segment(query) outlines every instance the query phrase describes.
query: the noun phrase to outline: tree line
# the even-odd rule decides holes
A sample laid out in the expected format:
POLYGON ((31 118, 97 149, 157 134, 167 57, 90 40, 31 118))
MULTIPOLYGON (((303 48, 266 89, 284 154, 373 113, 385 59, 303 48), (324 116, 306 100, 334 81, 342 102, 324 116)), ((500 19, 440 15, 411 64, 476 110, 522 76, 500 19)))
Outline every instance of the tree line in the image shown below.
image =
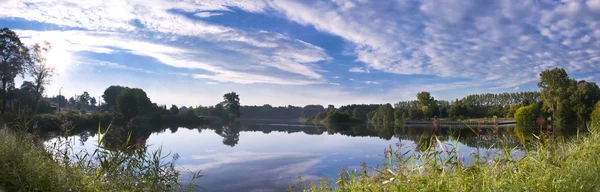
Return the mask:
POLYGON ((48 102, 39 102, 43 100, 44 86, 48 84, 51 77, 55 75, 55 69, 48 64, 47 57, 52 48, 49 42, 37 43, 30 47, 24 45, 14 31, 4 28, 0 30, 0 79, 1 83, 0 98, 1 105, 0 112, 4 115, 8 110, 12 112, 27 110, 27 113, 35 114, 40 110, 46 113, 50 108, 48 102), (15 85, 15 78, 20 77, 25 78, 25 76, 31 77, 32 81, 26 81, 17 89, 15 85))

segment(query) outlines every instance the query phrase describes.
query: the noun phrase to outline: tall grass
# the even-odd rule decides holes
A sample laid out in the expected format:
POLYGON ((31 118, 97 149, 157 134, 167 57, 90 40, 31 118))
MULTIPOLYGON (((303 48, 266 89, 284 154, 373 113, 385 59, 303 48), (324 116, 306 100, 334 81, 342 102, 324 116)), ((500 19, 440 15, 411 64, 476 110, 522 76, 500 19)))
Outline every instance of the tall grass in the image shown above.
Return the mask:
POLYGON ((112 128, 110 125, 102 132, 99 125, 97 147, 92 151, 74 149, 75 143, 73 139, 68 137, 69 133, 68 123, 63 123, 62 127, 66 137, 50 145, 45 145, 36 138, 35 134, 30 134, 23 130, 29 126, 30 121, 23 121, 9 125, 5 125, 0 131, 0 191, 85 191, 171 191, 194 190, 193 180, 201 176, 199 172, 193 174, 191 185, 183 186, 179 184, 179 172, 175 167, 175 161, 180 157, 176 154, 162 154, 162 150, 148 151, 145 143, 131 146, 129 136, 123 146, 116 149, 105 147, 105 137, 112 128))
POLYGON ((569 139, 547 135, 533 135, 535 141, 527 143, 523 149, 523 154, 518 156, 514 155, 515 148, 511 148, 501 141, 493 154, 481 155, 479 151, 471 153, 472 163, 464 163, 464 157, 459 154, 457 141, 444 143, 433 136, 430 147, 422 152, 413 155, 401 154, 390 146, 386 152, 386 163, 375 168, 369 168, 364 164, 362 170, 342 170, 333 184, 331 179, 322 180, 317 183, 304 184, 300 182, 296 185, 290 187, 288 191, 596 191, 600 189, 600 125, 589 126, 589 133, 569 139))

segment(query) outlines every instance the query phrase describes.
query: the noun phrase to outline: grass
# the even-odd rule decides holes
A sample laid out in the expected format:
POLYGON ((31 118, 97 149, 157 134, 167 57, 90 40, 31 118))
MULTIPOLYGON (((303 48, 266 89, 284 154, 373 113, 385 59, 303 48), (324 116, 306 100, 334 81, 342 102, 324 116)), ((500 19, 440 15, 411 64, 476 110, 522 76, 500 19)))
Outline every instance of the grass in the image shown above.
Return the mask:
MULTIPOLYGON (((193 190, 196 185, 184 186, 179 185, 179 171, 174 168, 178 155, 162 154, 160 149, 155 151, 148 151, 146 144, 130 145, 129 136, 120 149, 104 147, 105 137, 112 128, 110 124, 102 133, 99 125, 97 147, 94 151, 74 150, 75 142, 71 138, 62 139, 51 145, 45 145, 32 134, 28 134, 23 128, 28 127, 29 121, 24 121, 10 126, 6 125, 0 131, 0 191, 127 191, 170 191, 193 190)), ((194 173, 191 183, 201 175, 194 173)), ((69 135, 67 127, 64 134, 69 135)))
POLYGON ((536 141, 525 144, 522 156, 515 157, 512 152, 516 149, 500 144, 495 154, 483 156, 472 152, 473 163, 467 164, 463 161, 464 157, 459 156, 458 147, 448 147, 459 143, 441 143, 436 136, 432 136, 432 145, 427 149, 413 156, 402 155, 390 147, 386 152, 386 163, 376 168, 369 168, 364 164, 362 170, 342 170, 335 181, 334 185, 327 179, 306 184, 300 180, 296 185, 290 186, 289 191, 597 191, 600 187, 600 125, 590 126, 587 135, 578 135, 574 138, 566 139, 558 137, 554 138, 549 135, 533 136, 536 141))

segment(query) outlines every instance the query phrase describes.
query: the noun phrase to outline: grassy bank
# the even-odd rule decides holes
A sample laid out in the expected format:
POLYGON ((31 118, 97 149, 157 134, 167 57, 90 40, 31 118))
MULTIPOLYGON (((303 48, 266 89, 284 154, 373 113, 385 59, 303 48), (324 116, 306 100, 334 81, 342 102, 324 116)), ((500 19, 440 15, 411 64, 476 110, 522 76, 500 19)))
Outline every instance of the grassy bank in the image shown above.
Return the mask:
POLYGON ((329 181, 307 184, 294 185, 290 191, 435 191, 597 191, 600 187, 600 126, 596 125, 589 129, 589 133, 568 139, 557 138, 547 135, 536 137, 538 141, 524 145, 524 155, 516 157, 510 153, 515 150, 500 145, 497 153, 490 156, 481 156, 472 154, 474 162, 470 164, 465 163, 457 151, 449 150, 453 144, 439 142, 436 137, 432 138, 431 147, 418 155, 410 156, 399 154, 393 150, 387 150, 387 163, 376 168, 367 168, 365 164, 362 170, 341 171, 336 181, 336 186, 332 188, 329 181))
MULTIPOLYGON (((33 136, 23 131, 19 131, 19 127, 5 127, 0 130, 0 191, 85 191, 169 191, 193 189, 195 186, 180 186, 178 182, 179 172, 175 168, 175 161, 179 157, 175 154, 162 154, 161 150, 153 151, 148 151, 145 144, 137 145, 127 145, 121 150, 114 150, 104 147, 103 137, 111 128, 106 128, 103 134, 98 128, 98 148, 93 151, 82 151, 74 149, 75 141, 67 138, 50 145, 44 145, 33 136)), ((129 139, 125 143, 130 143, 129 139)))

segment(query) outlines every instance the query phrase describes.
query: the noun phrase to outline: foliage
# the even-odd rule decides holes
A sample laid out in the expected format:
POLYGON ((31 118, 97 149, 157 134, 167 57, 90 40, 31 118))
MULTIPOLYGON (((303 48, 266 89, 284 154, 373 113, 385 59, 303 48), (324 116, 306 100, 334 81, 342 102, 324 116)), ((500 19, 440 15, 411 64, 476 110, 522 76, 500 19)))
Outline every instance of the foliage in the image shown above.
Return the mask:
POLYGON ((374 123, 395 123, 394 114, 394 109, 391 104, 387 103, 389 104, 381 105, 379 107, 374 113, 370 120, 374 123))
POLYGON ((314 116, 321 112, 324 112, 325 110, 325 108, 321 105, 306 105, 306 106, 302 108, 300 115, 301 118, 309 118, 314 116))
POLYGON ((583 81, 578 82, 576 91, 569 97, 572 103, 573 109, 572 109, 576 115, 577 119, 576 119, 579 124, 579 127, 585 127, 587 123, 594 108, 594 104, 600 100, 600 90, 598 86, 594 83, 583 81))
POLYGON ((421 92, 417 94, 417 100, 418 100, 421 107, 421 109, 425 118, 430 118, 434 116, 435 115, 439 115, 435 112, 439 112, 438 108, 437 103, 433 97, 431 96, 429 92, 421 92))
POLYGON ((136 88, 129 88, 122 91, 117 98, 117 107, 125 120, 127 121, 134 117, 143 113, 147 111, 151 107, 151 102, 144 91, 140 89, 136 88))
MULTIPOLYGON (((289 105, 287 106, 282 106, 274 107, 270 105, 266 104, 261 106, 240 106, 240 114, 241 112, 240 118, 249 119, 270 119, 293 120, 298 120, 302 118, 303 107, 289 105)), ((314 116, 316 114, 310 116, 314 116)))
POLYGON ((228 93, 223 96, 224 101, 222 103, 226 113, 228 119, 234 119, 240 116, 240 100, 239 96, 234 92, 230 92, 232 93, 228 93))
POLYGON ((106 89, 105 90, 102 96, 104 103, 107 109, 112 110, 117 110, 117 98, 123 90, 129 89, 126 87, 116 85, 112 85, 106 89))
POLYGON ((172 105, 170 109, 169 109, 171 114, 177 115, 178 113, 179 115, 179 109, 176 105, 172 105))
POLYGON ((600 126, 600 101, 596 103, 594 109, 591 114, 591 119, 592 125, 596 126, 600 126))
POLYGON ((95 98, 96 97, 92 97, 90 100, 90 105, 92 106, 96 106, 97 102, 95 98))
POLYGON ((545 70, 540 73, 541 81, 537 84, 541 91, 541 96, 543 103, 543 110, 551 114, 552 114, 554 126, 560 128, 566 127, 568 124, 573 122, 572 104, 570 101, 571 94, 575 92, 577 88, 577 82, 573 79, 569 78, 565 70, 560 68, 556 68, 549 70, 545 70))
POLYGON ((521 128, 522 129, 527 129, 535 126, 537 117, 538 117, 539 113, 539 109, 537 105, 538 104, 532 104, 532 105, 520 107, 515 113, 514 117, 517 123, 517 127, 521 128))
POLYGON ((29 53, 29 49, 25 46, 23 44, 18 37, 15 32, 7 28, 2 28, 4 29, 0 29, 0 71, 1 89, 0 96, 2 100, 2 112, 5 112, 8 97, 8 93, 14 86, 14 80, 18 75, 22 75, 25 73, 28 66, 32 61, 29 53))
POLYGON ((397 149, 390 147, 384 151, 384 163, 373 168, 363 164, 362 169, 350 170, 342 169, 332 185, 330 179, 323 179, 319 183, 299 184, 290 187, 292 192, 296 189, 304 188, 308 191, 594 191, 600 187, 598 180, 600 176, 600 153, 596 152, 600 145, 600 133, 598 127, 590 127, 590 134, 567 141, 561 138, 543 137, 531 144, 532 150, 525 151, 521 156, 514 156, 512 147, 506 143, 499 142, 498 149, 487 155, 479 155, 479 151, 471 154, 472 162, 465 162, 459 153, 456 140, 449 142, 443 142, 435 135, 426 138, 430 144, 425 147, 423 151, 416 153, 404 153, 397 149))
MULTIPOLYGON (((38 139, 20 132, 15 132, 6 130, 0 130, 0 171, 0 187, 9 191, 172 191, 185 189, 178 183, 179 171, 175 169, 175 163, 179 155, 162 154, 161 149, 154 151, 149 151, 144 143, 138 142, 133 146, 126 145, 120 150, 114 150, 106 147, 108 132, 114 129, 108 126, 103 133, 99 126, 97 132, 98 139, 97 148, 92 151, 83 150, 75 151, 73 139, 69 137, 60 139, 48 147, 42 147, 38 139)), ((192 180, 201 177, 199 172, 193 174, 192 180)), ((124 143, 136 142, 128 138, 124 143)), ((196 185, 190 185, 190 190, 194 189, 196 185)))
POLYGON ((514 105, 510 105, 509 109, 505 116, 507 118, 514 118, 514 116, 516 112, 522 105, 512 104, 514 105))
POLYGON ((412 108, 408 110, 407 119, 410 120, 422 120, 426 117, 425 116, 422 110, 416 108, 412 108))

